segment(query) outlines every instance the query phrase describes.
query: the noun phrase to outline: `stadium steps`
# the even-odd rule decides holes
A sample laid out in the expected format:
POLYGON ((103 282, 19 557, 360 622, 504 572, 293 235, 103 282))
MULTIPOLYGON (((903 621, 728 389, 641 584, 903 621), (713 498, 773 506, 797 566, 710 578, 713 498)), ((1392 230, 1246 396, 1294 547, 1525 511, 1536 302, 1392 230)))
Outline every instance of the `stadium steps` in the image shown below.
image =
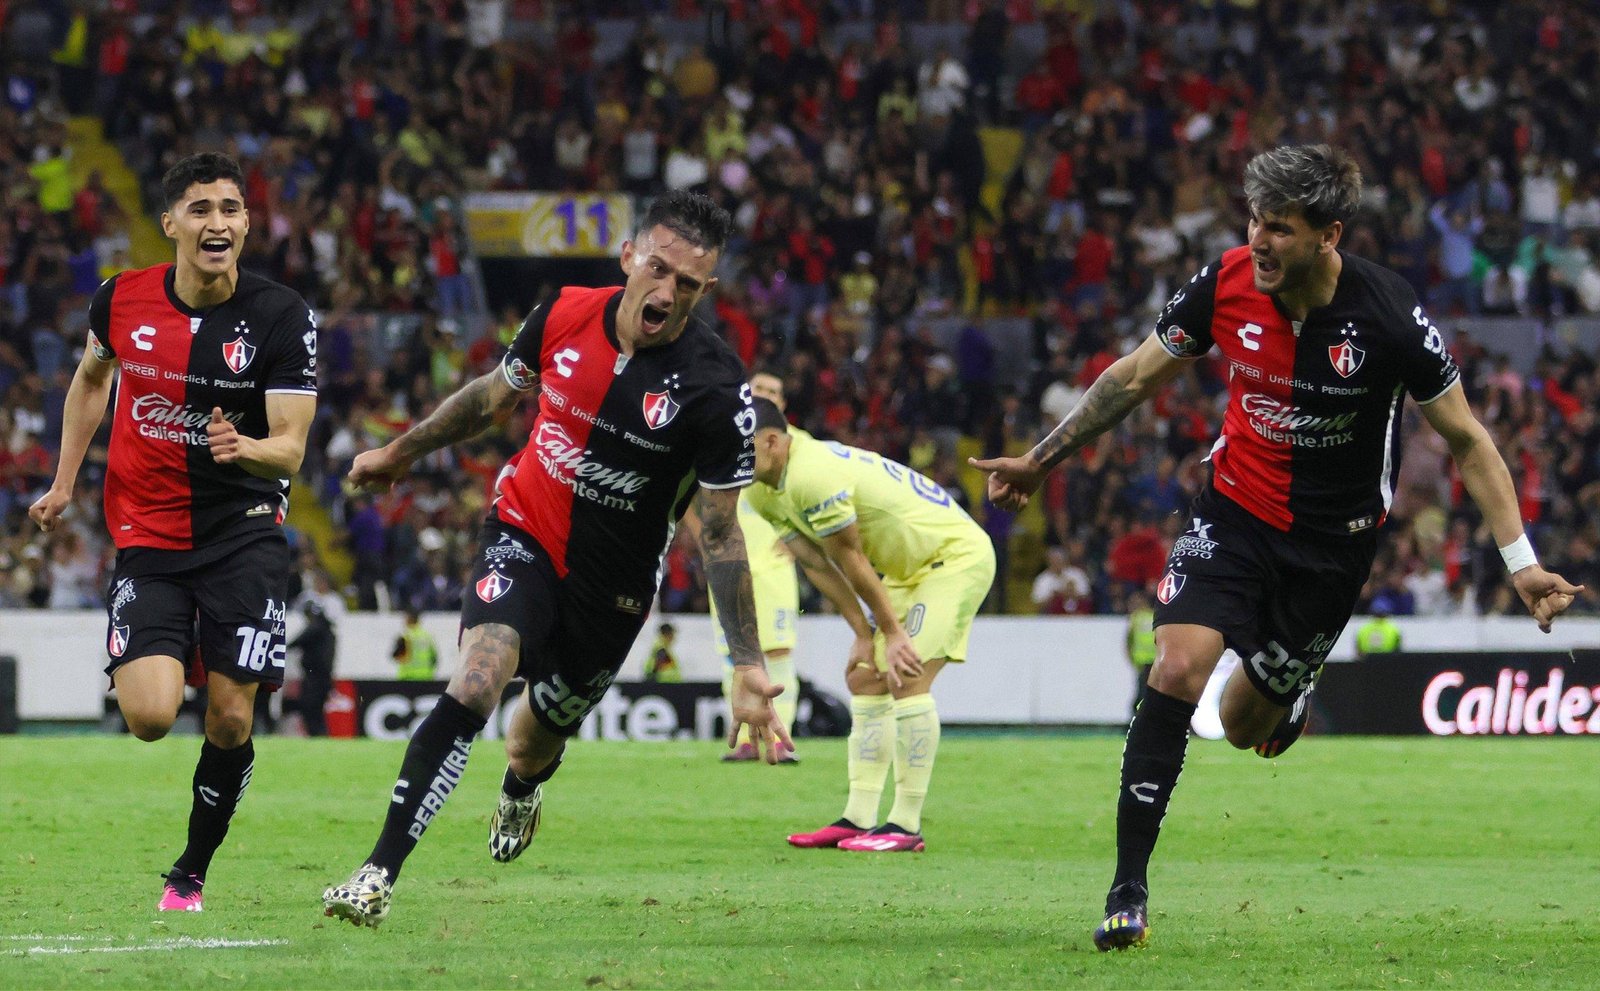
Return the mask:
MULTIPOLYGON (((1005 187, 1020 161, 1025 144, 1024 136, 1019 129, 1006 127, 980 127, 978 133, 985 164, 985 178, 980 190, 980 204, 993 220, 976 219, 974 233, 986 228, 992 233, 998 226, 1005 187)), ((969 313, 978 313, 978 281, 975 261, 969 242, 959 249, 963 309, 969 313)))
POLYGON ((74 188, 81 189, 92 171, 99 170, 104 185, 128 219, 132 267, 141 268, 171 260, 170 244, 143 206, 137 176, 128 166, 120 151, 104 137, 103 122, 94 116, 76 116, 68 121, 67 130, 72 151, 70 162, 74 188))
POLYGON ((998 222, 1000 215, 1000 207, 1006 184, 1019 162, 1024 148, 1024 136, 1020 129, 1007 127, 981 127, 978 132, 985 163, 985 180, 980 192, 981 203, 998 222))
POLYGON ((354 563, 328 510, 317 497, 312 482, 297 477, 290 492, 289 524, 312 543, 318 558, 330 576, 335 589, 343 589, 352 580, 354 563))

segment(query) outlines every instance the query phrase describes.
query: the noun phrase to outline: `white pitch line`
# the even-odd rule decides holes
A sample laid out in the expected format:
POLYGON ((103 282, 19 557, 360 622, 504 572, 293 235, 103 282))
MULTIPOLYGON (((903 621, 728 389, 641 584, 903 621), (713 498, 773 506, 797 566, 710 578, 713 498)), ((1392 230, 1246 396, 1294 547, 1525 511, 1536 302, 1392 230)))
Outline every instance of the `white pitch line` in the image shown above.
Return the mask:
MULTIPOLYGON (((289 945, 289 941, 284 939, 262 939, 236 940, 217 938, 198 939, 191 937, 180 937, 127 946, 100 946, 84 947, 39 945, 7 951, 7 955, 58 955, 92 953, 117 953, 198 949, 246 948, 289 945)), ((73 939, 82 937, 41 937, 47 939, 73 939)))

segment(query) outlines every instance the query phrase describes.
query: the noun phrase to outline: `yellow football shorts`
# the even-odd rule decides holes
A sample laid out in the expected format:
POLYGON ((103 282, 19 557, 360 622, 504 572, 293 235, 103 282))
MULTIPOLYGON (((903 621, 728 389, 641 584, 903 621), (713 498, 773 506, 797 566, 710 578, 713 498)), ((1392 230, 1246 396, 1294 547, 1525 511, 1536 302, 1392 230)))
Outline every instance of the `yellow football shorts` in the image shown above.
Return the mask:
MULTIPOLYGON (((992 587, 996 566, 992 545, 985 541, 965 544, 905 582, 885 580, 886 591, 918 654, 925 660, 944 658, 958 663, 966 660, 973 621, 992 587)), ((880 671, 887 670, 884 639, 880 633, 875 638, 875 662, 880 671)))

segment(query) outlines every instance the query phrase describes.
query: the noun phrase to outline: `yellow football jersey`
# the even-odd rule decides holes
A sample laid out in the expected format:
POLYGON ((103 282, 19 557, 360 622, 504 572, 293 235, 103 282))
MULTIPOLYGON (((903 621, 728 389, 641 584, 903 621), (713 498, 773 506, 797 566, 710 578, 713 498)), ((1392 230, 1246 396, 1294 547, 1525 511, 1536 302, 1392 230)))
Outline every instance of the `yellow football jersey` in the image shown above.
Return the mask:
POLYGON ((797 533, 817 542, 855 522, 860 532, 864 552, 875 568, 890 581, 913 582, 922 571, 949 556, 980 549, 987 555, 990 539, 941 486, 917 472, 873 452, 797 434, 792 438, 786 470, 777 488, 757 482, 745 489, 750 505, 772 524, 781 538, 797 533))

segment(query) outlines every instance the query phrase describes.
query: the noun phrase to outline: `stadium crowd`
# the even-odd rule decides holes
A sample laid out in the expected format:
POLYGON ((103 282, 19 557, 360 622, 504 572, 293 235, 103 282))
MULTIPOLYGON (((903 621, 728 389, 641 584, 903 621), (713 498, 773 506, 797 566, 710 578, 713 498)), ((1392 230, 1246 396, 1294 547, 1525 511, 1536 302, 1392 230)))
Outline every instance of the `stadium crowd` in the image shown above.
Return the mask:
MULTIPOLYGON (((253 227, 244 264, 296 288, 320 310, 324 383, 306 474, 350 541, 355 604, 452 609, 493 474, 526 434, 531 411, 463 451, 435 454, 408 485, 378 500, 345 496, 337 483, 356 452, 386 441, 468 377, 491 368, 522 317, 520 305, 485 314, 453 202, 466 189, 650 192, 663 187, 704 189, 734 212, 738 228, 706 314, 751 365, 783 374, 792 418, 819 435, 884 451, 962 494, 957 452, 1016 449, 1063 415, 1100 371, 1147 333, 1154 314, 1189 275, 1241 241, 1240 169, 1253 153, 1276 144, 1331 141, 1355 153, 1367 180, 1364 211, 1342 246, 1405 274, 1447 330, 1454 315, 1519 314, 1545 319, 1600 310, 1600 16, 1582 2, 1366 3, 960 0, 944 3, 676 0, 651 4, 620 47, 567 4, 468 0, 361 0, 344 10, 299 3, 105 3, 73 13, 16 0, 0 4, 0 136, 0 606, 97 605, 109 552, 91 474, 69 526, 45 541, 24 526, 27 502, 48 482, 62 396, 84 331, 86 292, 127 263, 129 220, 93 176, 77 189, 66 162, 66 114, 96 115, 147 191, 177 156, 220 147, 244 162, 253 227), (1031 321, 1030 375, 1003 379, 988 317, 1031 321), (414 332, 377 349, 364 321, 371 312, 413 315, 414 332), (940 348, 926 322, 968 317, 968 329, 940 348), (1005 154, 989 128, 1012 129, 1021 142, 1005 154)), ((1048 555, 1027 603, 998 587, 990 608, 1057 613, 1120 612, 1130 591, 1156 580, 1217 428, 1227 369, 1209 359, 1049 482, 1041 498, 1048 555)), ((1520 371, 1461 336, 1455 345, 1472 400, 1516 474, 1532 536, 1553 569, 1600 591, 1600 371, 1581 351, 1520 371)), ((1401 615, 1515 611, 1497 556, 1431 431, 1413 429, 1381 557, 1363 601, 1401 615)), ((674 545, 662 597, 667 610, 705 608, 693 550, 674 545)), ((973 505, 1007 568, 1018 521, 991 507, 973 505)))

